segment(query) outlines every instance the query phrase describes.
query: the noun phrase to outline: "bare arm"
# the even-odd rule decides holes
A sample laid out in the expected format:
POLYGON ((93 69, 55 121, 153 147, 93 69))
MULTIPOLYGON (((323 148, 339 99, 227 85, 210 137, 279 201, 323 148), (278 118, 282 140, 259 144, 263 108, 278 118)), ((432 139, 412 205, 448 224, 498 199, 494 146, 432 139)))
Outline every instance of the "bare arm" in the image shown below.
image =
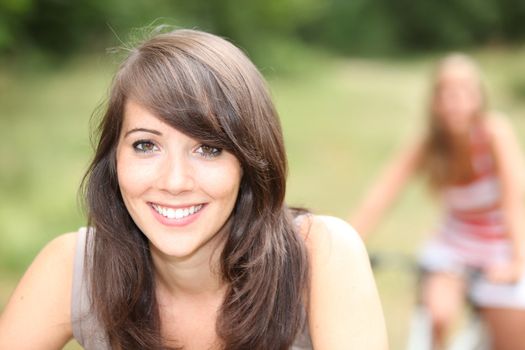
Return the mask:
POLYGON ((76 238, 75 234, 67 234, 59 237, 50 242, 39 254, 28 269, 14 292, 0 317, 0 349, 13 349, 22 350, 39 349, 48 350, 61 349, 72 336, 70 316, 70 309, 73 263, 76 238))
POLYGON ((523 158, 517 138, 513 131, 511 126, 507 120, 500 116, 492 116, 487 119, 486 126, 490 136, 500 180, 502 193, 502 208, 507 227, 508 227, 513 249, 513 256, 510 266, 500 268, 496 267, 489 272, 489 278, 495 281, 504 282, 511 282, 517 280, 521 275, 525 261, 525 253, 524 249, 525 239, 525 209, 523 201, 525 168, 523 158))
POLYGON ((379 177, 367 193, 361 204, 355 212, 350 218, 349 221, 364 238, 373 229, 384 213, 390 206, 408 180, 415 171, 420 163, 423 150, 423 140, 418 140, 402 150, 385 168, 379 177))
POLYGON ((313 217, 311 227, 306 239, 309 254, 311 269, 311 282, 309 300, 309 327, 313 345, 316 350, 340 350, 353 349, 384 350, 388 349, 385 325, 381 306, 366 251, 358 234, 343 220, 332 217, 313 217))

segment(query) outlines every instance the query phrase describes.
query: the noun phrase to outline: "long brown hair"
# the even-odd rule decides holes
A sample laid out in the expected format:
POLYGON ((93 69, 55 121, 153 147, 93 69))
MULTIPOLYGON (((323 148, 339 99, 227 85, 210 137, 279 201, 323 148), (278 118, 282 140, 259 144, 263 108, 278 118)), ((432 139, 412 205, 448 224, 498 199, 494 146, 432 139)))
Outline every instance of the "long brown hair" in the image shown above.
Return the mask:
POLYGON ((453 137, 440 117, 433 106, 439 89, 439 80, 442 73, 447 69, 458 66, 469 71, 471 77, 476 80, 481 98, 481 102, 478 109, 473 117, 473 125, 479 126, 481 118, 485 117, 487 106, 487 100, 484 85, 482 81, 481 73, 475 61, 465 54, 454 53, 446 56, 438 63, 434 73, 432 84, 432 91, 430 99, 428 117, 428 128, 424 144, 424 148, 421 165, 421 170, 428 175, 429 183, 430 187, 434 190, 438 190, 450 184, 462 182, 471 178, 473 172, 468 143, 468 134, 453 137))
POLYGON ((117 180, 115 151, 121 128, 125 103, 129 98, 142 105, 171 126, 195 139, 232 152, 240 162, 243 172, 239 193, 232 215, 232 224, 221 257, 221 276, 229 286, 216 323, 217 332, 224 349, 289 349, 304 322, 304 292, 307 287, 308 266, 305 247, 293 224, 291 212, 284 203, 287 167, 281 127, 264 80, 250 60, 234 45, 214 35, 194 30, 178 30, 157 35, 132 50, 115 75, 105 113, 99 127, 98 144, 94 158, 85 178, 84 191, 88 212, 89 226, 94 228, 92 265, 89 269, 92 305, 112 347, 120 349, 163 349, 165 343, 160 334, 160 319, 154 285, 154 273, 148 240, 131 219, 122 201, 117 180))

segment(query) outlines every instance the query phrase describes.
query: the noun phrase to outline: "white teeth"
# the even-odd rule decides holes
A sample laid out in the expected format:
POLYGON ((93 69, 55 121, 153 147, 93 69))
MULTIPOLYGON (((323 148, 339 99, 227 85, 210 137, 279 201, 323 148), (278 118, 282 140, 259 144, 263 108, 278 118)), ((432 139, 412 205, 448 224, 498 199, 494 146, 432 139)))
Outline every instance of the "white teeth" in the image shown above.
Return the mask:
POLYGON ((177 209, 162 207, 156 204, 153 204, 152 207, 160 214, 165 217, 169 219, 181 219, 196 213, 202 208, 202 204, 185 208, 177 208, 177 209))

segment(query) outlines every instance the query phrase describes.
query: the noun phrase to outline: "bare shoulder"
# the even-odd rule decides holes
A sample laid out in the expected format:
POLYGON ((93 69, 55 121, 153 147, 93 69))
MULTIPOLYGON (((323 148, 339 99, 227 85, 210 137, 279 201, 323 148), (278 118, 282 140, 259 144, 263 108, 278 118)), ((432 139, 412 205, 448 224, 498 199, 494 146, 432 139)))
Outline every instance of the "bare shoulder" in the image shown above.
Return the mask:
POLYGON ((35 272, 45 272, 50 277, 54 275, 63 277, 68 279, 72 273, 73 269, 75 250, 78 232, 70 232, 58 236, 46 244, 37 256, 26 273, 35 272))
POLYGON ((13 293, 0 318, 0 348, 33 349, 54 349, 59 348, 72 337, 70 309, 74 259, 77 233, 68 233, 59 236, 52 240, 42 249, 27 270, 13 293))
POLYGON ((355 283, 359 281, 363 281, 359 288, 365 287, 375 289, 375 285, 372 274, 368 255, 364 244, 361 237, 353 227, 345 221, 339 218, 331 216, 309 215, 309 221, 308 230, 305 237, 305 241, 309 257, 310 265, 312 276, 312 283, 316 283, 321 280, 320 284, 329 283, 336 283, 338 288, 344 288, 347 276, 355 283), (334 275, 340 274, 343 279, 328 282, 323 279, 326 274, 334 275))
POLYGON ((61 262, 65 262, 73 258, 75 250, 77 237, 78 232, 70 232, 59 235, 47 243, 42 249, 35 259, 34 263, 38 262, 47 263, 61 262))
POLYGON ((309 315, 309 327, 314 349, 328 349, 333 350, 354 348, 359 349, 382 350, 387 349, 386 333, 380 301, 364 244, 358 234, 347 222, 335 217, 310 215, 302 225, 302 231, 309 255, 310 267, 309 315))
POLYGON ((508 117, 501 113, 497 112, 491 112, 484 120, 483 126, 489 138, 496 157, 500 163, 502 161, 512 165, 513 171, 520 169, 519 171, 525 171, 524 167, 525 167, 521 146, 512 124, 508 117))
POLYGON ((507 116, 501 112, 497 111, 493 111, 488 113, 486 117, 483 121, 483 126, 486 132, 493 138, 499 139, 514 135, 512 124, 507 116))
POLYGON ((77 241, 78 232, 69 232, 58 236, 52 240, 44 247, 43 252, 45 251, 49 253, 57 253, 61 252, 63 254, 57 254, 54 256, 58 256, 64 259, 70 259, 74 257, 75 249, 77 241))
POLYGON ((314 256, 327 258, 329 256, 336 258, 341 254, 341 258, 348 258, 349 255, 354 255, 354 259, 364 259, 367 264, 367 254, 362 240, 358 233, 344 220, 331 216, 309 215, 302 226, 302 231, 309 254, 314 256))
POLYGON ((514 190, 509 190, 508 194, 512 193, 525 193, 525 159, 520 142, 509 119, 500 113, 491 113, 485 120, 484 126, 489 137, 501 178, 506 187, 514 190), (515 189, 520 189, 516 192, 515 189))

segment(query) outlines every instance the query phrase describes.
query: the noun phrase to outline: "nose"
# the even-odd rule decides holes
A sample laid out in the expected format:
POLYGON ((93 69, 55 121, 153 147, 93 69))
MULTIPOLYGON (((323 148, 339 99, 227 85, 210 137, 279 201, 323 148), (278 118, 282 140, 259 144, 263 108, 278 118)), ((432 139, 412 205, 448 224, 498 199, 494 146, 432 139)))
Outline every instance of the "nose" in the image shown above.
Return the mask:
POLYGON ((189 159, 183 155, 167 155, 163 160, 157 176, 157 184, 159 189, 173 194, 177 194, 190 191, 194 188, 195 184, 194 173, 194 169, 189 159))

